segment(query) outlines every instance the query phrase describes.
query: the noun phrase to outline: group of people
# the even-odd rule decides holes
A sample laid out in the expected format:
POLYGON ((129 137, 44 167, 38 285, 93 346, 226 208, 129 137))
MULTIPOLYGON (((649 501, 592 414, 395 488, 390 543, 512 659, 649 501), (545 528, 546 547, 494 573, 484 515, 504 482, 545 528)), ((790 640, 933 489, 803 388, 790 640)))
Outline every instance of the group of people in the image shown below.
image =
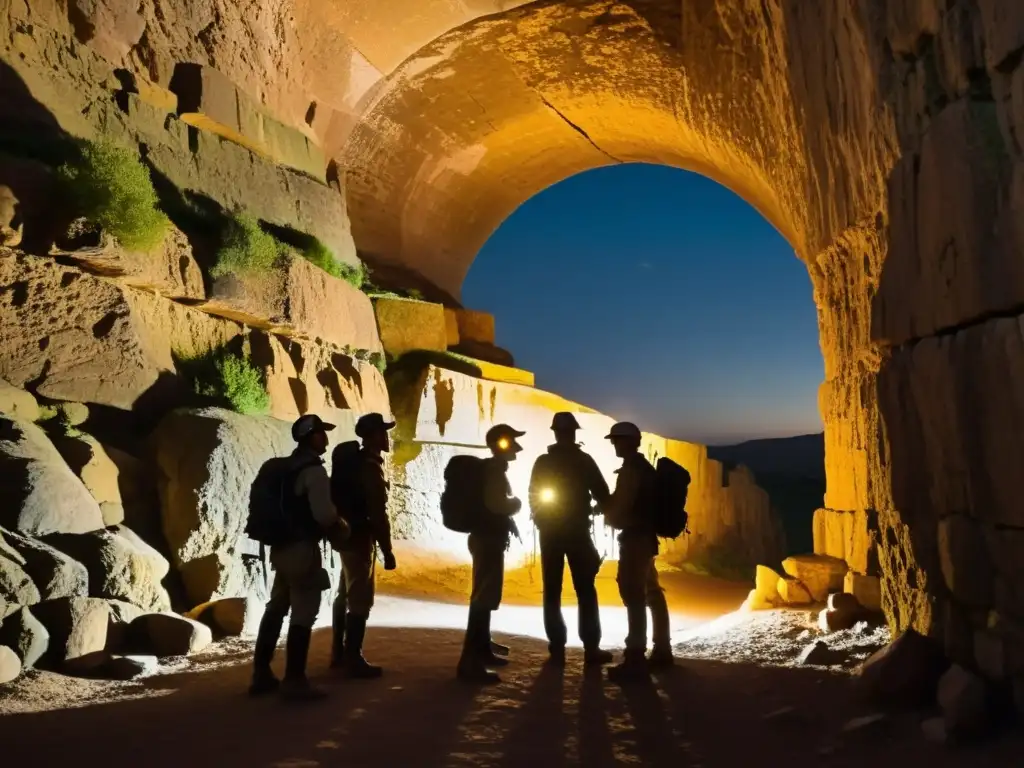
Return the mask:
MULTIPOLYGON (((291 427, 296 446, 291 455, 266 462, 253 485, 248 534, 269 547, 269 560, 275 574, 256 643, 250 693, 256 695, 279 690, 291 698, 318 698, 326 695, 308 681, 306 669, 311 633, 319 610, 322 592, 330 588, 330 577, 323 565, 325 541, 341 554, 342 577, 333 603, 332 667, 353 678, 379 678, 383 669, 366 661, 362 651, 367 622, 374 600, 375 562, 380 551, 386 571, 396 568, 387 509, 389 487, 384 468, 384 454, 390 450, 389 431, 396 425, 375 412, 360 417, 354 430, 361 443, 348 450, 349 460, 338 459, 345 447, 336 447, 331 476, 323 463, 333 426, 312 413, 300 417, 291 427), (270 670, 274 652, 289 610, 285 676, 280 682, 270 670)), ((616 423, 607 435, 622 463, 612 492, 593 458, 583 451, 575 438, 580 427, 572 413, 556 413, 551 426, 555 442, 537 459, 531 474, 528 503, 539 536, 543 586, 544 621, 551 663, 564 664, 567 631, 561 609, 563 574, 566 561, 578 599, 579 633, 587 666, 611 664, 614 656, 602 648, 596 579, 602 563, 591 533, 594 515, 603 515, 606 524, 619 532, 618 588, 629 619, 623 661, 607 670, 615 683, 647 678, 652 668, 672 666, 668 608, 654 563, 660 545, 652 513, 656 471, 640 451, 641 431, 629 422, 616 423), (647 656, 647 609, 652 613, 654 648, 647 656)), ((502 423, 487 431, 486 442, 491 454, 483 463, 483 487, 467 538, 472 561, 472 586, 467 627, 456 676, 470 683, 499 683, 495 668, 508 664, 509 649, 491 638, 491 616, 502 600, 505 554, 518 529, 514 519, 524 506, 512 493, 507 474, 509 464, 523 448, 516 440, 526 434, 502 423)))

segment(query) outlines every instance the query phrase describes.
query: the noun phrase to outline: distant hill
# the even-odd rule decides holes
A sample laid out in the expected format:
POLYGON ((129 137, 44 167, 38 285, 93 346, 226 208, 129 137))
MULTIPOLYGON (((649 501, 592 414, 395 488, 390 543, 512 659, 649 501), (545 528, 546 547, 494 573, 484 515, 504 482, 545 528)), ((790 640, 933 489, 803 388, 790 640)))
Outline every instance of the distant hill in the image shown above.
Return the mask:
POLYGON ((728 446, 708 446, 708 457, 730 465, 743 464, 756 474, 775 474, 824 480, 824 433, 817 433, 786 438, 759 439, 728 446))
POLYGON ((813 548, 812 521, 814 511, 822 506, 825 488, 824 453, 824 437, 822 433, 785 438, 753 440, 730 446, 708 446, 708 456, 730 467, 742 464, 752 471, 759 486, 767 492, 775 509, 781 518, 786 532, 788 554, 811 552, 813 548))

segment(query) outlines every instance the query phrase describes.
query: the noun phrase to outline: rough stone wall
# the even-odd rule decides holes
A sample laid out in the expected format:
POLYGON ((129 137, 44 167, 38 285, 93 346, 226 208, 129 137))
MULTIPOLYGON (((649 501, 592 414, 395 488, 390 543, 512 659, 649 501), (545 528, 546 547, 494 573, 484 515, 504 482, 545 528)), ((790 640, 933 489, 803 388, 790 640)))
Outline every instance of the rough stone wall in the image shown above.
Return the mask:
MULTIPOLYGON (((615 420, 551 393, 518 384, 490 381, 430 364, 416 369, 388 373, 388 385, 398 426, 395 433, 393 491, 395 526, 403 536, 430 543, 431 549, 465 560, 465 537, 448 531, 441 525, 439 505, 445 464, 458 453, 489 455, 483 444, 486 431, 497 423, 508 423, 527 434, 518 440, 525 449, 510 466, 509 476, 514 493, 525 501, 533 464, 553 440, 550 428, 553 413, 564 410, 575 413, 582 427, 578 438, 600 466, 610 487, 614 487, 614 472, 620 464, 605 436, 615 420)), ((771 511, 768 496, 743 468, 726 473, 721 463, 707 458, 707 447, 645 434, 642 449, 651 460, 666 455, 690 471, 692 480, 687 503, 692 534, 669 544, 663 553, 670 562, 695 561, 726 556, 752 573, 757 562, 780 562, 786 550, 780 524, 771 511)), ((524 540, 513 543, 509 556, 518 563, 536 552, 536 542, 526 506, 517 519, 524 540)), ((598 520, 594 530, 600 549, 607 557, 615 557, 615 535, 598 520)))

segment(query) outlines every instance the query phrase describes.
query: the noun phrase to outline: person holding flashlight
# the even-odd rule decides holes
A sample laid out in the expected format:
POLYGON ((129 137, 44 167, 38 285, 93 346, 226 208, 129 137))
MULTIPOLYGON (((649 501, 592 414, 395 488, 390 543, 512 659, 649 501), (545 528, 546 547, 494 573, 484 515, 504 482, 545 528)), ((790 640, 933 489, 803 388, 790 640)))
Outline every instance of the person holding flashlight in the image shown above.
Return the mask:
POLYGON ((551 661, 564 665, 567 631, 561 608, 561 598, 565 564, 567 560, 578 603, 578 632, 585 649, 584 664, 604 664, 612 661, 612 654, 600 648, 601 632, 597 592, 595 582, 602 561, 591 535, 592 500, 604 505, 610 495, 608 485, 594 459, 580 448, 575 437, 580 426, 573 413, 559 412, 554 415, 551 427, 556 441, 535 462, 531 476, 529 495, 531 515, 539 534, 543 589, 544 619, 551 661))
POLYGON ((468 621, 464 645, 457 672, 459 678, 470 682, 493 683, 500 682, 499 676, 488 667, 504 666, 507 661, 496 654, 495 649, 505 656, 509 649, 492 642, 490 635, 491 615, 501 604, 504 574, 504 559, 512 535, 519 537, 518 528, 512 518, 522 509, 520 499, 513 497, 507 475, 508 465, 522 449, 516 439, 526 434, 505 424, 499 424, 488 430, 485 440, 492 454, 483 464, 483 504, 468 538, 468 544, 472 559, 472 586, 468 621))

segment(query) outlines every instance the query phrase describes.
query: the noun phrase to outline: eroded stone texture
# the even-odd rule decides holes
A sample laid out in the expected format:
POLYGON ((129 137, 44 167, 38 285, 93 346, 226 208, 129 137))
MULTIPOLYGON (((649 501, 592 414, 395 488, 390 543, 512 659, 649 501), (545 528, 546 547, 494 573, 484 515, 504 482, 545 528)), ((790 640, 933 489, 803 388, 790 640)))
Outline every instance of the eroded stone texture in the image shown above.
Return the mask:
POLYGON ((399 298, 381 297, 374 300, 374 310, 377 320, 381 343, 388 354, 397 357, 407 352, 416 350, 445 351, 449 345, 449 335, 444 308, 438 304, 399 298))

